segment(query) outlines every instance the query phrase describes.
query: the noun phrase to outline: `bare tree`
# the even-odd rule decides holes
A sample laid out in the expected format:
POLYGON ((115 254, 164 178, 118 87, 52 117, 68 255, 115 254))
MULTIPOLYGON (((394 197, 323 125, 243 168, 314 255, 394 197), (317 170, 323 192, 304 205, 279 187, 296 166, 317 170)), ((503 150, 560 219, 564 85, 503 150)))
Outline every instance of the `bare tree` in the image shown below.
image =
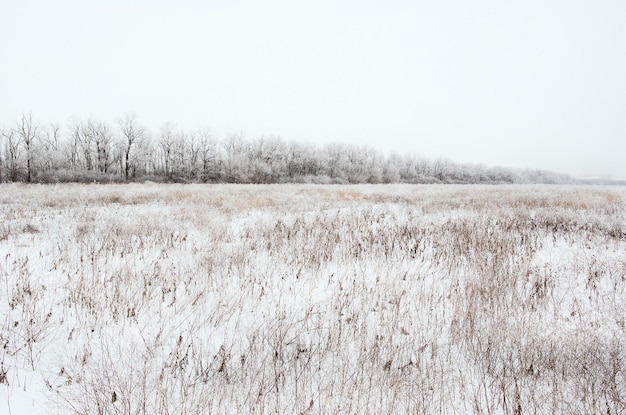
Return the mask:
POLYGON ((36 141, 39 137, 38 136, 39 125, 34 122, 33 119, 32 114, 22 114, 21 122, 17 126, 16 130, 20 141, 25 151, 26 155, 27 177, 27 182, 31 182, 33 173, 34 163, 33 157, 36 141))
POLYGON ((542 171, 524 171, 498 167, 490 168, 480 165, 461 164, 445 159, 430 160, 413 155, 385 154, 367 147, 339 143, 321 146, 283 141, 280 137, 262 137, 248 141, 240 131, 215 139, 207 129, 186 132, 171 122, 163 124, 156 136, 151 136, 146 129, 138 125, 134 114, 128 113, 117 119, 116 132, 107 123, 91 119, 70 121, 67 132, 63 136, 59 124, 51 124, 47 127, 37 125, 30 114, 25 114, 10 128, 0 128, 0 181, 30 181, 42 179, 41 173, 48 173, 63 169, 72 169, 74 173, 62 178, 72 180, 81 180, 79 170, 97 171, 103 173, 118 173, 126 179, 154 174, 164 176, 169 180, 196 181, 222 181, 242 183, 266 183, 304 181, 350 183, 393 183, 397 182, 420 183, 482 183, 486 182, 507 183, 565 183, 573 181, 570 177, 542 171))
POLYGON ((189 135, 181 128, 177 128, 174 135, 174 145, 173 150, 174 162, 172 166, 172 172, 178 179, 187 179, 189 176, 188 164, 186 158, 189 152, 188 150, 189 146, 189 135))
POLYGON ((41 139, 42 153, 41 167, 43 171, 48 171, 60 168, 62 163, 61 144, 61 126, 57 123, 50 123, 48 127, 44 129, 41 139))
POLYGON ((251 177, 254 182, 265 183, 284 181, 288 174, 288 166, 287 162, 289 149, 283 140, 277 136, 261 137, 254 140, 249 144, 248 151, 251 169, 251 177))
POLYGON ((80 156, 79 152, 80 148, 80 142, 79 138, 80 128, 79 122, 76 120, 72 120, 68 122, 68 129, 70 133, 68 137, 70 140, 68 144, 67 151, 67 163, 71 170, 75 170, 79 167, 80 161, 80 156))
POLYGON ((92 151, 93 144, 92 142, 93 136, 88 133, 87 123, 77 119, 71 121, 70 128, 71 134, 73 141, 71 149, 71 162, 73 169, 77 169, 81 164, 88 171, 93 170, 94 165, 92 151), (82 156, 82 164, 80 159, 81 154, 82 156))
POLYGON ((1 184, 4 180, 4 158, 3 154, 4 134, 5 136, 4 128, 0 127, 0 182, 1 184))
POLYGON ((14 129, 6 128, 2 132, 5 143, 5 162, 7 173, 7 179, 11 181, 16 181, 19 179, 20 165, 22 156, 22 152, 20 146, 20 142, 14 129))
POLYGON ((171 177, 172 171, 172 163, 174 156, 175 149, 174 148, 176 139, 175 138, 175 133, 176 125, 171 122, 167 122, 162 125, 160 129, 158 146, 161 153, 163 164, 164 174, 169 177, 171 177))
POLYGON ((98 171, 104 173, 108 173, 111 166, 114 162, 113 149, 113 136, 110 127, 105 122, 92 120, 91 119, 87 122, 86 129, 86 134, 90 137, 90 141, 95 146, 96 162, 98 171))
POLYGON ((123 165, 124 176, 126 180, 128 180, 134 167, 131 161, 131 153, 137 142, 145 137, 146 133, 145 129, 137 125, 136 115, 132 113, 127 113, 118 120, 118 124, 124 140, 123 165))
POLYGON ((200 137, 197 133, 192 131, 191 133, 185 134, 185 145, 184 147, 187 158, 186 169, 187 177, 190 179, 197 179, 199 172, 199 168, 198 164, 200 159, 201 143, 200 137))
POLYGON ((200 176, 202 181, 215 180, 220 174, 221 160, 217 141, 213 136, 210 130, 206 128, 198 129, 197 133, 199 144, 199 148, 202 167, 202 171, 200 176))
POLYGON ((222 146, 224 150, 226 159, 226 180, 230 182, 246 182, 247 176, 248 166, 245 165, 246 150, 249 146, 244 137, 244 132, 235 132, 227 135, 225 140, 222 141, 222 146))

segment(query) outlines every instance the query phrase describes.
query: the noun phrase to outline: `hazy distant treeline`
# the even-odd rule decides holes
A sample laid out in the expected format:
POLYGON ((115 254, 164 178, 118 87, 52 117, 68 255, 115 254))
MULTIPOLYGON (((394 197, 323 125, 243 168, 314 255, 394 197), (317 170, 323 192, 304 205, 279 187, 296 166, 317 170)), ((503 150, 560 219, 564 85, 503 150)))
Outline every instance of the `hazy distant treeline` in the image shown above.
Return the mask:
POLYGON ((142 126, 134 115, 127 114, 112 123, 92 118, 71 120, 64 124, 55 123, 45 124, 36 122, 32 115, 23 115, 20 119, 6 125, 0 125, 0 182, 108 182, 141 181, 257 183, 309 182, 320 183, 564 183, 573 181, 571 177, 547 171, 524 170, 459 163, 443 159, 431 160, 412 155, 386 154, 365 146, 342 144, 317 145, 297 142, 288 142, 274 136, 249 139, 242 133, 233 133, 218 138, 206 129, 186 131, 171 123, 165 123, 156 131, 150 131, 142 126))

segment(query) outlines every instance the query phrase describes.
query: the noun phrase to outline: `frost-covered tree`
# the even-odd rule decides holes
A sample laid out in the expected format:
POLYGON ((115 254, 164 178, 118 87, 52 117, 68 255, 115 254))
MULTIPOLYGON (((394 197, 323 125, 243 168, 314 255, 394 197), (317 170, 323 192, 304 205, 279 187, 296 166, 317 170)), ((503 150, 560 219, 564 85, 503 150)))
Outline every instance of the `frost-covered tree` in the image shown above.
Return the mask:
POLYGON ((146 132, 144 128, 138 125, 135 113, 127 113, 118 119, 118 127, 121 132, 123 153, 120 161, 124 177, 127 181, 136 170, 137 158, 132 156, 138 153, 136 149, 138 142, 142 141, 146 136, 146 132))
POLYGON ((73 119, 63 131, 57 123, 44 128, 34 122, 32 116, 25 116, 11 128, 1 130, 0 180, 18 181, 47 180, 58 176, 65 180, 84 180, 83 174, 91 180, 110 180, 116 173, 126 180, 134 180, 153 175, 171 181, 255 183, 298 182, 341 183, 564 183, 573 179, 556 173, 533 170, 518 170, 500 167, 458 163, 444 158, 433 160, 416 156, 393 153, 387 155, 365 146, 338 143, 321 146, 312 144, 285 141, 279 137, 269 136, 247 139, 242 132, 231 133, 222 138, 214 137, 207 128, 186 132, 171 122, 163 123, 155 136, 138 124, 135 115, 131 113, 117 119, 117 128, 115 133, 106 121, 73 119), (54 170, 69 170, 60 175, 54 175, 54 170))
POLYGON ((94 159, 92 151, 93 145, 92 141, 93 137, 88 131, 87 122, 77 119, 71 120, 70 128, 73 144, 73 160, 72 164, 74 169, 85 169, 88 171, 94 170, 94 159))
POLYGON ((60 124, 52 122, 47 127, 42 129, 40 161, 42 171, 49 172, 63 168, 65 160, 63 149, 63 142, 60 124))
POLYGON ((225 153, 225 175, 224 179, 228 182, 248 182, 249 180, 248 173, 249 171, 247 150, 249 146, 244 138, 245 136, 243 132, 235 132, 233 133, 229 133, 222 142, 222 146, 225 153))
POLYGON ((183 134, 184 144, 183 148, 184 152, 183 156, 184 170, 185 175, 188 180, 194 180, 198 178, 200 171, 200 153, 201 147, 200 138, 196 131, 183 134))
POLYGON ((87 123, 87 134, 91 136, 91 141, 95 147, 93 150, 96 157, 96 167, 99 172, 104 173, 109 173, 109 170, 114 163, 114 139, 112 131, 109 125, 105 122, 92 120, 90 119, 87 123))
POLYGON ((208 128, 201 128, 195 132, 198 139, 199 153, 199 157, 201 165, 200 178, 203 182, 218 180, 222 174, 221 168, 222 164, 222 159, 218 140, 214 137, 208 128))
POLYGON ((261 137, 252 141, 248 147, 248 153, 247 157, 250 163, 250 180, 259 183, 273 183, 281 181, 288 176, 287 160, 288 156, 288 147, 280 137, 261 137))
POLYGON ((21 120, 17 125, 16 130, 19 142, 24 150, 26 161, 26 181, 31 182, 33 177, 35 165, 35 155, 37 143, 39 136, 39 125, 33 119, 32 114, 22 114, 21 120))
POLYGON ((161 125, 158 138, 158 146, 160 157, 162 162, 161 166, 163 174, 168 177, 171 177, 173 170, 173 164, 175 156, 176 130, 176 125, 172 122, 167 122, 161 125))

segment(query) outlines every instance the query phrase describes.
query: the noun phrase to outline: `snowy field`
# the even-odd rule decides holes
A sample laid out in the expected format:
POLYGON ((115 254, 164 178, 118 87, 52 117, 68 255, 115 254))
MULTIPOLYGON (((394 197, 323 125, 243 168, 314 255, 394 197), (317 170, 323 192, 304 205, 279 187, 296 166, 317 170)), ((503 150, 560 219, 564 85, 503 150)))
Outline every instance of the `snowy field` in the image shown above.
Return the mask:
POLYGON ((385 414, 390 413, 563 414, 626 414, 626 189, 620 187, 399 185, 378 186, 252 185, 0 185, 0 414, 385 414))

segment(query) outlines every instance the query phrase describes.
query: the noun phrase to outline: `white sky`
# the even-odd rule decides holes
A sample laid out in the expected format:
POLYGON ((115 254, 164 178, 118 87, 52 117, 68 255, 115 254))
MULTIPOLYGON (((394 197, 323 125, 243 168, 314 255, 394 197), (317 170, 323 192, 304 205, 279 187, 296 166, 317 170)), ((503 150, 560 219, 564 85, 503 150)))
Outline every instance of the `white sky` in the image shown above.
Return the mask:
POLYGON ((336 141, 367 144, 378 149, 413 153, 427 157, 446 157, 456 161, 549 169, 578 176, 607 175, 626 180, 626 0, 432 1, 270 1, 172 1, 0 0, 0 124, 11 124, 24 112, 31 112, 38 120, 65 122, 72 116, 90 116, 111 121, 129 110, 154 131, 165 121, 173 121, 186 128, 208 126, 218 135, 243 130, 248 136, 279 135, 288 140, 322 143, 336 141))

